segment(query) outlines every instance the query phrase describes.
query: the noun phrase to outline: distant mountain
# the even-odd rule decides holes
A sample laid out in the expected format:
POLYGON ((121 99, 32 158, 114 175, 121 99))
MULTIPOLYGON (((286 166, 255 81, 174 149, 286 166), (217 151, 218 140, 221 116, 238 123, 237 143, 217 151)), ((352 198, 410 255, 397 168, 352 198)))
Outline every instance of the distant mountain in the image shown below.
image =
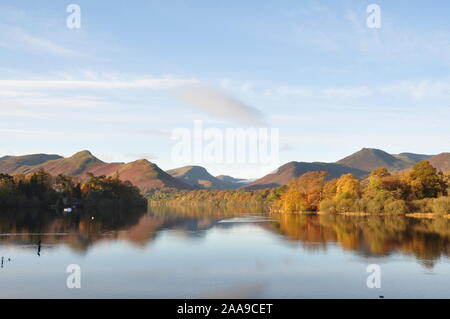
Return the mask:
POLYGON ((103 162, 95 157, 88 151, 81 151, 67 158, 60 158, 48 161, 43 163, 39 165, 32 165, 24 166, 18 169, 15 173, 28 173, 43 169, 55 176, 59 174, 64 174, 70 176, 78 176, 85 175, 86 172, 95 172, 99 168, 103 167, 108 164, 103 162))
POLYGON ((450 171, 450 153, 440 153, 442 154, 435 155, 427 159, 430 163, 433 166, 439 171, 445 172, 450 171))
POLYGON ((114 175, 117 173, 122 180, 127 180, 131 182, 136 186, 142 189, 147 190, 158 188, 158 189, 165 188, 188 189, 192 189, 193 187, 173 177, 159 168, 156 164, 152 163, 145 159, 141 159, 130 163, 124 164, 115 169, 114 175))
POLYGON ((380 168, 386 168, 391 171, 398 171, 409 167, 417 161, 410 161, 415 156, 422 156, 416 154, 399 156, 400 158, 378 149, 365 148, 336 162, 339 164, 369 172, 375 169, 380 168), (403 160, 408 159, 407 161, 403 160), (404 159, 400 159, 403 157, 404 159))
POLYGON ((392 171, 399 171, 411 168, 416 163, 422 160, 427 160, 440 171, 450 172, 450 153, 443 153, 433 156, 429 155, 409 153, 391 154, 378 149, 364 148, 363 149, 335 163, 308 162, 290 162, 279 167, 276 171, 258 179, 252 181, 240 179, 225 175, 213 176, 204 168, 200 166, 187 166, 170 170, 166 172, 160 169, 157 165, 146 160, 140 160, 129 163, 106 163, 95 157, 87 150, 79 152, 67 158, 52 154, 35 154, 19 156, 5 156, 0 158, 0 173, 14 174, 20 173, 25 174, 44 169, 54 176, 61 174, 78 177, 83 180, 88 172, 98 175, 114 176, 118 174, 122 180, 128 180, 145 191, 160 188, 193 189, 197 188, 212 189, 257 189, 275 187, 286 184, 307 172, 314 171, 327 171, 329 179, 336 178, 349 172, 357 177, 363 177, 376 168, 384 167, 392 171))
MULTIPOLYGON (((43 161, 35 165, 30 165, 35 163, 29 160, 27 165, 18 166, 15 170, 3 170, 0 161, 0 172, 9 173, 21 173, 25 174, 35 172, 42 168, 54 176, 61 174, 86 179, 86 173, 90 172, 96 175, 114 176, 118 175, 120 179, 129 181, 143 190, 148 190, 156 188, 164 188, 193 189, 190 185, 184 183, 174 178, 159 168, 157 165, 146 160, 140 160, 129 163, 107 163, 100 160, 94 156, 88 151, 81 151, 67 158, 53 155, 46 155, 51 160, 43 161)), ((10 163, 12 159, 8 159, 10 163)))
POLYGON ((369 173, 363 170, 358 169, 334 163, 327 163, 315 162, 311 163, 303 162, 297 162, 293 161, 283 165, 274 172, 267 175, 257 180, 242 187, 244 189, 257 189, 277 187, 288 183, 294 179, 308 172, 315 171, 324 171, 328 172, 328 179, 337 178, 344 174, 350 173, 357 177, 361 177, 369 173))
POLYGON ((408 162, 414 165, 414 164, 423 160, 427 160, 428 158, 432 157, 432 155, 428 155, 411 153, 402 153, 398 154, 393 154, 393 156, 399 159, 405 161, 403 162, 408 162))
POLYGON ((250 181, 247 179, 235 178, 231 176, 225 175, 218 175, 220 176, 216 176, 216 178, 226 182, 237 183, 246 183, 250 181))
POLYGON ((223 180, 215 177, 208 172, 204 167, 198 166, 186 166, 184 167, 177 168, 166 171, 171 176, 187 184, 198 188, 215 189, 235 189, 243 185, 237 183, 223 180))
POLYGON ((14 156, 5 156, 0 158, 0 172, 6 173, 8 174, 12 173, 25 166, 33 166, 41 164, 48 161, 63 158, 59 155, 39 154, 30 154, 32 155, 14 156))

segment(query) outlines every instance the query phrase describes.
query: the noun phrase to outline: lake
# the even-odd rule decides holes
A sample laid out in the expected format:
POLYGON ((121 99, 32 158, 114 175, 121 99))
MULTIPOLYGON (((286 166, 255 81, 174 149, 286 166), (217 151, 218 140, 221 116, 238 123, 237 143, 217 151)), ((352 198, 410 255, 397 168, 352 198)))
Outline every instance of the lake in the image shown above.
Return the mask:
POLYGON ((399 216, 382 216, 374 217, 319 215, 265 214, 263 210, 246 208, 225 210, 197 208, 155 208, 148 212, 112 215, 85 216, 75 213, 64 215, 12 212, 0 214, 0 298, 380 298, 450 298, 450 221, 446 219, 418 219, 399 216), (68 276, 67 267, 72 264, 80 265, 80 288, 69 289, 66 283, 68 276), (380 288, 368 288, 367 279, 371 274, 366 268, 372 264, 380 265, 380 288))

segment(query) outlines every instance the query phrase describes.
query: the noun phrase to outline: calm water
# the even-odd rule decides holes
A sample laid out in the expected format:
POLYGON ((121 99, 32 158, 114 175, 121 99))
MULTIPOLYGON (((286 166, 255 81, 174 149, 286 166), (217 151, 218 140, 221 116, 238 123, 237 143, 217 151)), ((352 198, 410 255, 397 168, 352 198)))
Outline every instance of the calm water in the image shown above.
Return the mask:
POLYGON ((380 294, 387 298, 450 298, 450 221, 445 219, 428 220, 399 217, 353 217, 345 216, 265 215, 257 210, 223 211, 192 209, 158 209, 147 213, 114 215, 78 216, 56 216, 50 213, 37 216, 18 212, 2 213, 0 219, 0 257, 3 261, 0 271, 0 298, 223 298, 379 298, 380 294), (81 268, 81 289, 68 289, 66 285, 67 274, 66 267, 70 264, 78 264, 81 268), (366 284, 368 264, 379 264, 381 268, 381 289, 369 289, 366 284))

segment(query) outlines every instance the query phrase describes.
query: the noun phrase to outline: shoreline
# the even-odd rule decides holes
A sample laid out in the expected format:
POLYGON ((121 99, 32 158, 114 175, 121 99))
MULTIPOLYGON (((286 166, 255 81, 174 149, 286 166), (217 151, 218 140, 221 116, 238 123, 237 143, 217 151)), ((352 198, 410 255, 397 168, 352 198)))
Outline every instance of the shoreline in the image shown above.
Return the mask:
POLYGON ((270 210, 269 213, 272 214, 287 214, 310 215, 330 215, 353 216, 402 216, 412 218, 423 218, 434 219, 441 218, 450 219, 450 214, 442 215, 430 213, 419 213, 393 214, 384 214, 386 213, 378 214, 372 214, 364 212, 352 212, 332 213, 321 211, 299 211, 291 212, 276 210, 270 210))

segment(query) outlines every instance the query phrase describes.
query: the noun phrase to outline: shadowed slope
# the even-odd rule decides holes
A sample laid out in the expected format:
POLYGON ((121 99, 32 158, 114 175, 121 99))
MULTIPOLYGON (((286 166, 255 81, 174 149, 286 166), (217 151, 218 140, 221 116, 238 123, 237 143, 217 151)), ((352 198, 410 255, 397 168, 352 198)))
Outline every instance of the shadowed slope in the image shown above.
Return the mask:
POLYGON ((117 169, 117 173, 122 180, 128 180, 140 188, 146 190, 157 188, 167 188, 188 189, 192 189, 193 187, 173 177, 159 168, 157 165, 146 160, 142 159, 124 165, 117 169))
POLYGON ((450 171, 450 153, 442 153, 431 157, 427 159, 433 167, 434 167, 439 171, 445 172, 450 171))
POLYGON ((210 189, 235 189, 241 186, 242 184, 224 181, 217 178, 211 175, 204 167, 198 166, 186 166, 178 168, 169 170, 168 169, 167 173, 189 185, 196 187, 210 189))
POLYGON ((385 168, 391 171, 398 171, 410 167, 415 163, 407 162, 379 149, 363 148, 363 149, 345 158, 338 161, 337 164, 339 164, 358 169, 365 171, 371 171, 378 168, 385 168))

